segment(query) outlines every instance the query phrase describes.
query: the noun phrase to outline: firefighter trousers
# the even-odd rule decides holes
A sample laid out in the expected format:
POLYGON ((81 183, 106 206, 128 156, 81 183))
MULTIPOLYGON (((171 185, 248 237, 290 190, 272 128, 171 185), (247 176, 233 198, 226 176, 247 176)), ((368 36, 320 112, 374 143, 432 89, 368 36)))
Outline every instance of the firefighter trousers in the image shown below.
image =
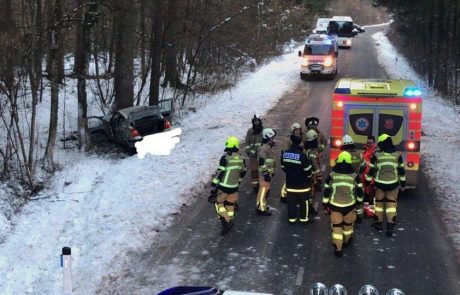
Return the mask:
POLYGON ((348 243, 353 234, 353 226, 356 219, 356 213, 353 206, 345 208, 340 208, 344 210, 336 211, 335 209, 331 209, 331 216, 332 238, 332 242, 335 247, 335 249, 341 251, 342 249, 342 245, 348 243))
POLYGON ((253 188, 253 189, 257 189, 259 185, 258 165, 258 162, 257 157, 249 156, 249 169, 251 177, 251 184, 253 188))
POLYGON ((219 217, 220 217, 224 218, 226 222, 228 222, 234 219, 235 212, 234 207, 235 209, 235 202, 237 201, 238 197, 238 192, 230 193, 232 194, 227 194, 221 191, 219 191, 217 197, 217 201, 215 204, 216 211, 219 217))
POLYGON ((256 207, 257 205, 257 210, 262 211, 267 211, 267 200, 271 185, 271 183, 270 182, 266 182, 262 176, 258 181, 259 181, 259 190, 257 196, 256 207))
POLYGON ((376 187, 375 198, 375 213, 377 218, 377 222, 382 222, 385 214, 388 223, 395 223, 395 219, 394 219, 397 214, 397 200, 399 188, 395 188, 394 190, 388 191, 384 191, 376 187))
POLYGON ((300 209, 300 214, 299 218, 300 222, 309 222, 308 216, 309 206, 308 201, 310 194, 309 190, 302 192, 294 192, 287 188, 287 196, 288 214, 288 218, 290 223, 295 223, 298 219, 297 208, 298 204, 300 209))

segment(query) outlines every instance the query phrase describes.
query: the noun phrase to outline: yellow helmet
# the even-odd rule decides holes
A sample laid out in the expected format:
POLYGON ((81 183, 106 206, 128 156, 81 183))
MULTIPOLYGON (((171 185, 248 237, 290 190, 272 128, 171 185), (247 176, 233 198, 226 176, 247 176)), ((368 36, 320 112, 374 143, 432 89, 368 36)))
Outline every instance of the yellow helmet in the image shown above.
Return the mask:
POLYGON ((225 147, 228 148, 239 148, 239 143, 238 139, 234 136, 229 136, 231 137, 228 137, 225 143, 225 147))
POLYGON ((336 160, 337 163, 341 163, 344 162, 350 164, 352 164, 352 157, 350 153, 346 151, 342 151, 339 155, 336 160))
POLYGON ((389 138, 390 136, 387 134, 381 134, 378 138, 378 143, 382 142, 389 138))

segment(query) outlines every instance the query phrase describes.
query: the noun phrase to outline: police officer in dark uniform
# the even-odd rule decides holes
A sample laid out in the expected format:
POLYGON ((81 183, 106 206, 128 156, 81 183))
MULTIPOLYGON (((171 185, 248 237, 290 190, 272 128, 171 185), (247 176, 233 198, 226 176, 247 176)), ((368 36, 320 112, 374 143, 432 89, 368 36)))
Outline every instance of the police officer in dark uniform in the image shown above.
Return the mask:
POLYGON ((291 135, 292 146, 282 153, 281 166, 286 175, 286 186, 289 224, 295 224, 298 220, 302 223, 309 223, 313 221, 308 216, 308 200, 310 196, 311 185, 312 167, 311 162, 308 157, 303 151, 301 136, 291 135), (300 205, 300 214, 299 219, 297 212, 297 205, 300 205))

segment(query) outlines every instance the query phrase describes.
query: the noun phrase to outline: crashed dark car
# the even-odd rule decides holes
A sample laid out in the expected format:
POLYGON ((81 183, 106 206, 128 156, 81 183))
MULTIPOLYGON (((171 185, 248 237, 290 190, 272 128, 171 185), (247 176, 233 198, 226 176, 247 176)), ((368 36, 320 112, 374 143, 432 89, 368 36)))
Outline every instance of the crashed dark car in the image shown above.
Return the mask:
POLYGON ((108 134, 112 140, 124 146, 129 150, 135 150, 135 143, 142 140, 144 136, 153 134, 165 131, 171 128, 171 123, 164 117, 168 115, 168 113, 163 111, 159 106, 133 106, 116 111, 110 118, 108 124, 108 134))

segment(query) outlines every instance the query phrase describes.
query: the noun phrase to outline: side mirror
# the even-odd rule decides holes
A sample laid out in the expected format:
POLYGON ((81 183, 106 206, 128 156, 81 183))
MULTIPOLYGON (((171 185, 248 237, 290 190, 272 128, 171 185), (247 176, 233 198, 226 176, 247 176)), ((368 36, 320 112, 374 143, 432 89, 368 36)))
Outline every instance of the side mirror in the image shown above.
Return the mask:
POLYGON ((298 56, 301 57, 302 57, 302 52, 300 51, 298 51, 298 56))

